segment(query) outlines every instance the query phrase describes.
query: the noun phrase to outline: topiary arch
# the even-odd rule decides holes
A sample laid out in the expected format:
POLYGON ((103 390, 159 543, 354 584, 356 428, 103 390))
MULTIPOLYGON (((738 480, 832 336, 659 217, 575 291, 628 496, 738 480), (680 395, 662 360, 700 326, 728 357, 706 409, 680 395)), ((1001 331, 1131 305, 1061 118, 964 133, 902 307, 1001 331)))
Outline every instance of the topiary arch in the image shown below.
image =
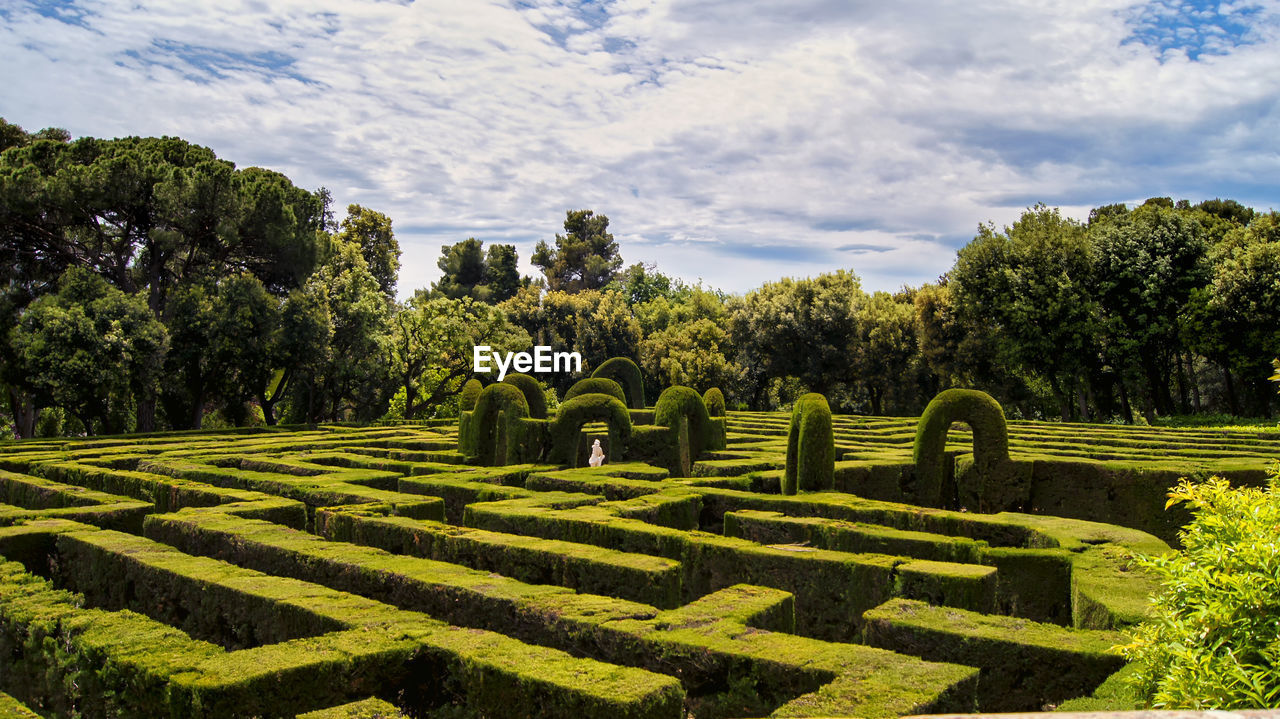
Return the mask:
POLYGON ((991 396, 981 390, 949 389, 938 394, 927 406, 918 423, 914 447, 914 456, 918 503, 935 506, 950 504, 950 497, 944 497, 945 469, 945 448, 948 431, 953 423, 962 422, 970 426, 973 436, 974 471, 981 477, 990 477, 1006 470, 1009 463, 1007 424, 1002 408, 991 396))
POLYGON ((623 357, 615 357, 605 361, 592 372, 592 377, 603 377, 613 379, 621 385, 625 393, 627 406, 632 409, 645 409, 645 404, 643 380, 639 367, 631 359, 623 357))
POLYGON ((463 386, 459 395, 459 407, 460 411, 473 411, 484 386, 477 378, 471 378, 463 386))
POLYGON ((619 383, 611 379, 600 377, 590 377, 577 381, 565 394, 564 402, 581 395, 594 393, 605 394, 615 397, 626 405, 626 396, 622 387, 619 383))
POLYGON ((692 463, 702 451, 712 445, 712 430, 710 417, 702 397, 692 388, 681 386, 672 386, 664 390, 655 405, 654 424, 672 428, 675 434, 672 440, 678 444, 678 466, 670 469, 679 476, 689 476, 692 463))
POLYGON ((470 419, 469 446, 459 446, 464 455, 482 465, 492 466, 509 464, 509 457, 513 456, 520 440, 521 420, 529 417, 529 408, 523 392, 512 384, 496 383, 485 388, 480 395, 470 419))
POLYGON ((617 457, 621 453, 624 442, 631 436, 631 417, 625 405, 617 398, 608 394, 590 393, 577 396, 561 404, 552 427, 553 455, 559 463, 577 467, 579 437, 583 424, 594 421, 605 421, 609 427, 609 447, 607 452, 617 457))
POLYGON ((506 375, 503 381, 516 387, 523 393, 529 408, 529 416, 538 419, 545 419, 547 415, 546 399, 542 385, 537 379, 529 375, 520 373, 511 373, 506 375))
POLYGON ((798 399, 793 408, 789 430, 785 472, 782 482, 782 494, 796 494, 798 490, 811 491, 828 491, 834 489, 834 467, 835 455, 832 416, 826 397, 818 393, 808 393, 798 399))

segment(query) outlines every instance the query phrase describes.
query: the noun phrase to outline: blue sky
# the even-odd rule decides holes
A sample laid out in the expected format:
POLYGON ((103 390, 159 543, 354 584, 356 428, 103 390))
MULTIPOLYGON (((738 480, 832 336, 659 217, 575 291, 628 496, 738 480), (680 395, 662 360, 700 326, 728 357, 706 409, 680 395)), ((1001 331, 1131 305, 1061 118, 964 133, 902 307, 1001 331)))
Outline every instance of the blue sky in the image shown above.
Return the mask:
POLYGON ((391 215, 403 250, 402 295, 435 280, 440 246, 469 237, 517 244, 524 267, 537 239, 552 239, 568 209, 590 208, 608 215, 626 262, 653 262, 669 274, 739 293, 778 277, 852 268, 872 290, 935 280, 984 220, 1006 225, 1037 201, 1083 218, 1093 205, 1164 195, 1193 200, 1228 196, 1263 210, 1280 207, 1280 2, 995 1, 689 0, 378 2, 173 2, 12 0, 0 7, 0 115, 31 130, 61 125, 77 136, 177 135, 212 148, 238 165, 277 168, 305 188, 329 187, 339 208, 357 202, 391 215))

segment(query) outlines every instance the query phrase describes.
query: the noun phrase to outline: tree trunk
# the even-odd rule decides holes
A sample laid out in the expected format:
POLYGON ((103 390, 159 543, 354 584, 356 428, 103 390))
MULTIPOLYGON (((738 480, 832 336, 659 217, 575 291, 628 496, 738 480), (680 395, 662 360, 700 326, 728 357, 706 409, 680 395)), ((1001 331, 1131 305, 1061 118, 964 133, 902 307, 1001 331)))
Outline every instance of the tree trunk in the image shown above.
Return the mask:
POLYGON ((1235 389, 1232 374, 1228 366, 1224 363, 1222 367, 1229 405, 1232 414, 1238 416, 1241 414, 1237 395, 1235 389))
POLYGON ((21 439, 34 437, 36 419, 38 412, 30 395, 23 394, 11 387, 8 390, 12 417, 14 421, 15 438, 21 439))
POLYGON ((1175 353, 1176 375, 1176 380, 1179 396, 1179 403, 1181 414, 1189 414, 1191 410, 1189 399, 1189 390, 1187 377, 1182 359, 1182 352, 1175 353))
POLYGON ((1195 370, 1194 357, 1192 353, 1188 352, 1186 356, 1187 362, 1187 370, 1191 388, 1195 412, 1199 413, 1202 409, 1202 403, 1198 380, 1195 370))
POLYGON ((154 393, 150 393, 146 396, 138 399, 136 410, 136 420, 135 431, 143 433, 154 431, 155 427, 156 398, 154 393))
POLYGON ((1132 410, 1127 391, 1126 383, 1122 377, 1117 384, 1119 384, 1120 394, 1124 416, 1124 420, 1125 424, 1130 425, 1134 423, 1132 410))

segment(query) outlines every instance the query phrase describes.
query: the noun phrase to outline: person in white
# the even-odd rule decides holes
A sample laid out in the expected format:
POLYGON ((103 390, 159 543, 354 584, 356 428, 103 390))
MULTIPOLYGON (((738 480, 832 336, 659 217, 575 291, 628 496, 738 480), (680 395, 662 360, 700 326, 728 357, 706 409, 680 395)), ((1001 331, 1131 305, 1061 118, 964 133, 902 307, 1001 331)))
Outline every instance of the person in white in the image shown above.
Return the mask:
POLYGON ((589 459, 589 463, 591 467, 597 467, 601 465, 605 458, 599 439, 597 439, 593 442, 591 455, 589 459))

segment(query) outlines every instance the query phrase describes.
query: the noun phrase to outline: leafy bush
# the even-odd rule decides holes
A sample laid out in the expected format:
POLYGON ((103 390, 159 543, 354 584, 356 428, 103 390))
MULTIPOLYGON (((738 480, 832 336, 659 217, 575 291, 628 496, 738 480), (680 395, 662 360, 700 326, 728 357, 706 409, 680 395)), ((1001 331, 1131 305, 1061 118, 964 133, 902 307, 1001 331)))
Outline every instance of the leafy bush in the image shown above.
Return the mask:
POLYGON ((600 377, 589 377, 578 381, 566 392, 564 402, 586 394, 606 394, 615 397, 626 406, 626 397, 622 386, 617 382, 611 379, 600 377))
POLYGON ((807 393, 798 399, 793 408, 789 430, 785 469, 782 485, 782 494, 795 495, 798 490, 813 491, 828 491, 833 488, 835 454, 832 415, 825 396, 818 393, 807 393))
POLYGON ((633 360, 623 357, 615 357, 607 360, 594 370, 591 376, 595 378, 608 378, 617 381, 622 387, 626 394, 625 404, 631 409, 644 409, 645 405, 643 381, 640 369, 633 360))
POLYGON ((1198 485, 1184 479, 1171 494, 1167 507, 1185 501, 1195 516, 1180 534, 1184 550, 1138 561, 1161 577, 1163 590, 1153 599, 1152 617, 1134 631, 1134 641, 1120 650, 1134 665, 1132 682, 1140 699, 1150 708, 1227 709, 1272 708, 1280 706, 1280 580, 1280 475, 1274 472, 1266 488, 1232 489, 1226 480, 1216 477, 1198 485))
POLYGON ((724 396, 719 388, 713 387, 704 392, 703 398, 709 415, 713 417, 724 417, 726 413, 726 405, 724 396))
POLYGON ((538 419, 545 419, 548 411, 545 394, 541 383, 535 378, 529 375, 520 373, 509 373, 503 381, 517 387, 525 396, 529 409, 529 416, 538 419))

